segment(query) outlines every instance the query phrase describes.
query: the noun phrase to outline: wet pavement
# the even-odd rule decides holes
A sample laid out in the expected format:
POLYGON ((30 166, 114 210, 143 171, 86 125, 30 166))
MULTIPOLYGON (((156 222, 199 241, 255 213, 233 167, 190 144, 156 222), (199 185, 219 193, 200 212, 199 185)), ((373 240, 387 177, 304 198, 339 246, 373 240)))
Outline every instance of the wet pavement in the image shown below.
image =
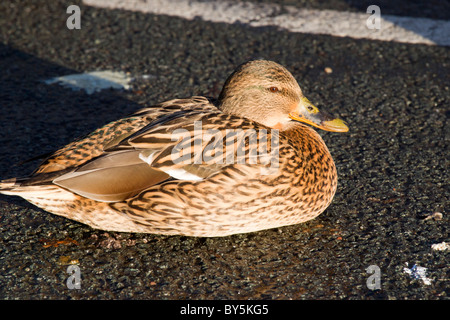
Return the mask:
POLYGON ((449 151, 450 49, 446 47, 385 42, 291 33, 273 27, 251 28, 238 24, 229 25, 116 10, 98 9, 81 5, 82 23, 80 31, 66 29, 66 1, 9 1, 0 3, 0 178, 29 175, 37 161, 16 165, 23 160, 52 151, 112 120, 125 116, 141 107, 174 98, 195 95, 217 95, 228 74, 240 63, 256 56, 280 62, 292 72, 311 101, 346 120, 351 128, 347 134, 320 132, 334 158, 339 174, 338 190, 330 207, 319 217, 304 224, 220 238, 199 238, 105 232, 47 213, 19 198, 0 195, 0 299, 210 299, 421 299, 440 300, 449 298, 449 250, 436 250, 432 245, 449 243, 449 151), (43 80, 68 74, 95 70, 111 70, 127 72, 135 78, 130 91, 107 90, 90 95, 54 84, 48 86, 43 80), (75 266, 81 278, 80 288, 70 288, 68 266, 75 266), (417 272, 418 267, 427 268, 425 280, 417 272))

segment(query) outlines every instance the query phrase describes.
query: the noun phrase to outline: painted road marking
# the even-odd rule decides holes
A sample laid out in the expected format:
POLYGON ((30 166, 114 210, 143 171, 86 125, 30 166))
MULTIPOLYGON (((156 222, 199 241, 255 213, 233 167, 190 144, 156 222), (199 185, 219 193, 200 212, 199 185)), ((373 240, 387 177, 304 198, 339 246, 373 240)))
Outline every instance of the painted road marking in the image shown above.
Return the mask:
POLYGON ((126 90, 130 88, 129 84, 132 80, 132 78, 128 76, 123 72, 107 71, 97 71, 75 74, 52 78, 44 81, 47 84, 57 83, 66 87, 68 87, 74 90, 84 89, 88 95, 105 89, 124 89, 126 90))
POLYGON ((200 18, 206 21, 225 23, 243 23, 254 27, 267 26, 275 26, 293 32, 319 34, 325 34, 342 37, 362 38, 376 40, 435 45, 450 46, 450 21, 424 18, 384 15, 381 7, 380 29, 371 29, 366 25, 371 13, 344 12, 329 10, 315 10, 298 8, 293 6, 282 6, 277 4, 212 0, 213 1, 166 0, 83 0, 84 4, 96 7, 137 11, 148 13, 174 16, 189 19, 200 18))

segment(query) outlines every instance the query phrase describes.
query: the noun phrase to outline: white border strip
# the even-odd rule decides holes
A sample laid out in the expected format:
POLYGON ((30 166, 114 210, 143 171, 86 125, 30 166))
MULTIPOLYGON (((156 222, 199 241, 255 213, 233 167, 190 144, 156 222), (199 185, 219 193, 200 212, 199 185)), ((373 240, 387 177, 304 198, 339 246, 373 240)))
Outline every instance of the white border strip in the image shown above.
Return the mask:
POLYGON ((325 34, 342 37, 363 38, 376 40, 435 45, 450 46, 450 21, 444 20, 435 20, 424 18, 406 17, 383 15, 383 8, 381 8, 381 29, 368 29, 366 22, 371 14, 364 13, 342 12, 330 10, 317 10, 303 9, 292 6, 281 6, 277 4, 212 0, 199 2, 187 0, 82 0, 86 5, 104 8, 129 10, 155 14, 174 16, 189 19, 200 18, 206 21, 225 23, 243 23, 254 27, 267 26, 276 26, 292 32, 320 34, 325 34))

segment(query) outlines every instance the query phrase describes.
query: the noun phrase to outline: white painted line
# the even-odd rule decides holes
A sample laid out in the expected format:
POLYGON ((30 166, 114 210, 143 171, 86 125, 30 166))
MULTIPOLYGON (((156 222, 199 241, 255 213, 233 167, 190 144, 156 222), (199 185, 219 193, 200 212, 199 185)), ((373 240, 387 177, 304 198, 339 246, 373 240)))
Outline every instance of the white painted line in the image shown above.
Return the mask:
POLYGON ((50 79, 45 81, 46 84, 58 83, 64 86, 72 88, 73 90, 77 90, 84 89, 88 95, 102 90, 111 88, 114 89, 129 89, 129 84, 132 78, 128 77, 125 73, 121 72, 105 71, 96 71, 78 74, 67 75, 50 79))
POLYGON ((435 45, 450 46, 450 21, 385 15, 381 6, 381 29, 369 29, 366 22, 372 14, 364 13, 342 12, 330 10, 313 10, 267 3, 240 2, 225 0, 196 1, 186 0, 83 0, 84 4, 102 8, 119 9, 173 16, 189 19, 200 18, 207 21, 226 23, 233 23, 240 22, 254 27, 263 26, 275 26, 293 32, 319 34, 325 34, 342 37, 363 38, 376 40, 435 45))

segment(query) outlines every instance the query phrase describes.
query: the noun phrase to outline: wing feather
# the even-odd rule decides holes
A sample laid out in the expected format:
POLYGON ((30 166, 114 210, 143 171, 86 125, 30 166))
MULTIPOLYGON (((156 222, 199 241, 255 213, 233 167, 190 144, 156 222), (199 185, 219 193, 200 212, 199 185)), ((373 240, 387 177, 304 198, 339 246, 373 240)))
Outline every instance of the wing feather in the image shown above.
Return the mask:
POLYGON ((249 120, 222 113, 207 98, 193 97, 192 99, 167 101, 156 108, 142 109, 129 118, 125 118, 109 124, 102 128, 98 129, 88 136, 69 145, 50 156, 44 164, 30 179, 37 185, 42 177, 48 183, 51 176, 53 183, 74 193, 94 200, 106 202, 117 202, 131 198, 154 185, 162 183, 168 179, 191 180, 198 181, 229 172, 235 167, 247 175, 257 175, 264 165, 250 160, 250 152, 256 143, 243 139, 235 139, 237 135, 229 135, 229 130, 262 129, 266 128, 249 120), (231 163, 227 157, 231 155, 233 160, 231 163), (243 161, 239 157, 248 159, 243 161))

